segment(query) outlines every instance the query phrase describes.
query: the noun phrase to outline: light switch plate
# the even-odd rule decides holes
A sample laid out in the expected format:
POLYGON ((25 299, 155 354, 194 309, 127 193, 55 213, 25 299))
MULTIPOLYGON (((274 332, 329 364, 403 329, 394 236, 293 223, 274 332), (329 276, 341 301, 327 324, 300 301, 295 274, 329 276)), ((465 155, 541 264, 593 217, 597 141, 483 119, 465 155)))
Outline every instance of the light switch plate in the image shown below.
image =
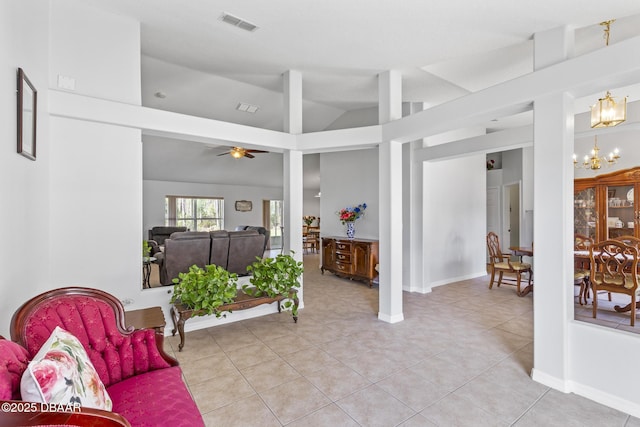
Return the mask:
POLYGON ((57 83, 59 88, 69 90, 75 90, 75 79, 71 77, 60 75, 58 75, 58 83, 57 83))

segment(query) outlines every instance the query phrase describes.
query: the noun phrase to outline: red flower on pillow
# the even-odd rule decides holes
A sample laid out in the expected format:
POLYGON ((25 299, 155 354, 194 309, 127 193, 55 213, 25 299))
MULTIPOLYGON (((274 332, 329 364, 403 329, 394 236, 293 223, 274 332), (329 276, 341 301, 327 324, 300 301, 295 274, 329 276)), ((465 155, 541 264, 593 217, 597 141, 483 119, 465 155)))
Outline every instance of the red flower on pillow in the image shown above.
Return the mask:
POLYGON ((47 399, 50 399, 52 391, 60 376, 59 370, 57 365, 48 363, 41 364, 35 369, 32 372, 36 380, 40 386, 43 394, 47 399))

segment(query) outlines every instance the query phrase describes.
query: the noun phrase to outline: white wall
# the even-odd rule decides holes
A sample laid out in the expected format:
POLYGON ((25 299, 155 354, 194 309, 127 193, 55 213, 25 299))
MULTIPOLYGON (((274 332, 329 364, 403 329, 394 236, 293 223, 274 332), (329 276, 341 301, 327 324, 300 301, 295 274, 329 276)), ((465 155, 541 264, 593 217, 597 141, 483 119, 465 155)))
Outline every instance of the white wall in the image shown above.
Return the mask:
POLYGON ((148 231, 152 226, 164 225, 165 219, 165 196, 170 195, 212 197, 224 197, 225 205, 224 213, 225 217, 225 229, 232 230, 239 225, 263 225, 263 200, 282 200, 283 194, 282 188, 225 185, 144 180, 143 185, 143 239, 148 238, 148 231), (252 211, 246 212, 239 212, 234 209, 236 200, 247 200, 252 202, 252 211))
POLYGON ((48 181, 50 152, 47 81, 49 50, 48 38, 49 30, 49 3, 36 0, 0 1, 0 84, 0 114, 2 119, 0 130, 0 191, 2 198, 0 213, 0 223, 4 225, 0 252, 0 334, 8 338, 10 319, 15 310, 30 297, 49 288, 49 227, 47 219, 49 215, 49 194, 48 181), (22 67, 38 92, 37 117, 37 161, 32 161, 16 153, 16 103, 16 75, 18 67, 22 67))
POLYGON ((379 220, 378 209, 378 149, 373 149, 321 154, 320 162, 322 199, 321 206, 321 234, 327 236, 346 236, 345 226, 340 223, 337 213, 340 209, 364 203, 368 205, 364 216, 355 222, 356 237, 375 239, 379 237, 378 224, 379 220))
POLYGON ((473 277, 478 277, 486 274, 485 258, 486 212, 486 167, 484 153, 455 159, 430 162, 425 162, 424 167, 425 182, 424 191, 424 247, 425 277, 428 287, 437 286, 473 277))
MULTIPOLYGON (((107 291, 121 299, 130 299, 140 304, 141 274, 140 242, 142 209, 142 147, 141 130, 57 117, 51 117, 51 163, 50 186, 51 213, 49 223, 51 242, 51 263, 50 288, 73 285, 96 287, 107 291)), ((77 93, 134 104, 140 104, 140 30, 138 22, 85 7, 81 1, 61 0, 52 3, 51 24, 51 58, 49 80, 54 89, 57 82, 57 75, 63 75, 75 78, 77 93)))
POLYGON ((53 4, 51 16, 52 22, 50 39, 51 45, 51 59, 49 81, 51 88, 56 88, 58 75, 75 78, 75 93, 139 105, 141 101, 140 64, 140 34, 139 23, 128 18, 117 16, 94 9, 79 0, 56 0, 53 4))
MULTIPOLYGON (((321 217, 320 206, 321 202, 321 198, 316 196, 319 191, 311 190, 303 190, 303 215, 311 215, 317 217, 321 217)), ((312 225, 316 225, 315 221, 312 225)))
POLYGON ((502 180, 503 178, 503 185, 508 185, 517 183, 522 180, 522 149, 515 149, 502 152, 501 160, 503 173, 502 180))
POLYGON ((52 288, 76 285, 101 288, 121 298, 137 299, 137 291, 141 286, 141 240, 137 237, 141 234, 142 196, 141 173, 142 149, 140 130, 53 117, 51 121, 51 207, 50 220, 51 246, 51 269, 50 284, 52 288))
POLYGON ((351 128, 375 125, 379 123, 378 110, 377 106, 372 108, 366 108, 348 111, 343 114, 327 127, 326 130, 347 129, 351 128))

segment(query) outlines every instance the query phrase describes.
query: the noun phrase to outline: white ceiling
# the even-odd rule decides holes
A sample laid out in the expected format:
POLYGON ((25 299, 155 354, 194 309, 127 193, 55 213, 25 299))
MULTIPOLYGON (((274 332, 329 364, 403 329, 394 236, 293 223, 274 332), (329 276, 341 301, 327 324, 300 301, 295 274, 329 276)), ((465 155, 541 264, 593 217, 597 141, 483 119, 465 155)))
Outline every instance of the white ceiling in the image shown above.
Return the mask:
MULTIPOLYGON (((377 74, 386 70, 401 70, 403 77, 403 101, 420 102, 433 106, 533 71, 533 34, 562 26, 576 29, 575 55, 604 47, 603 32, 599 22, 615 18, 611 31, 611 44, 640 34, 640 3, 636 0, 540 0, 536 1, 492 0, 450 0, 446 1, 408 0, 325 0, 321 1, 289 0, 84 0, 83 3, 141 21, 143 105, 173 111, 282 131, 282 73, 291 69, 299 70, 303 77, 303 132, 324 130, 347 111, 377 107, 377 74), (259 26, 255 32, 248 32, 222 22, 219 18, 224 11, 259 26), (255 115, 234 110, 240 101, 261 107, 255 115), (167 95, 163 99, 153 96, 157 91, 167 95)), ((502 118, 485 126, 491 131, 531 121, 531 114, 522 114, 515 118, 502 118)), ((168 140, 154 144, 150 149, 167 150, 164 157, 176 154, 175 150, 199 151, 168 140)), ((586 111, 594 96, 576 100, 576 111, 586 111)), ((624 88, 632 101, 640 99, 634 88, 624 88)))

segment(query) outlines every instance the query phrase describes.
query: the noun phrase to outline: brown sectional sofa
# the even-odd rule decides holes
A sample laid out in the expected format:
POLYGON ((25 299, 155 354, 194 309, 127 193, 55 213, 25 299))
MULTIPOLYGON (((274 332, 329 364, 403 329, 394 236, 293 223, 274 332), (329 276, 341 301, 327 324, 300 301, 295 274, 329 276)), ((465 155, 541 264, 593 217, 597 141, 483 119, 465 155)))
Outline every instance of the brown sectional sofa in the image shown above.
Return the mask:
POLYGON ((187 227, 171 226, 153 226, 148 232, 148 241, 155 241, 159 245, 163 245, 165 240, 170 237, 171 234, 175 232, 184 232, 188 231, 187 227))
POLYGON ((200 267, 211 264, 221 266, 230 272, 240 275, 248 275, 246 267, 256 261, 256 257, 262 258, 265 245, 265 235, 261 234, 255 230, 233 231, 222 231, 208 232, 179 232, 171 234, 170 238, 164 241, 164 252, 155 254, 159 267, 161 284, 166 286, 173 284, 172 280, 178 277, 179 273, 187 271, 193 265, 200 267))

